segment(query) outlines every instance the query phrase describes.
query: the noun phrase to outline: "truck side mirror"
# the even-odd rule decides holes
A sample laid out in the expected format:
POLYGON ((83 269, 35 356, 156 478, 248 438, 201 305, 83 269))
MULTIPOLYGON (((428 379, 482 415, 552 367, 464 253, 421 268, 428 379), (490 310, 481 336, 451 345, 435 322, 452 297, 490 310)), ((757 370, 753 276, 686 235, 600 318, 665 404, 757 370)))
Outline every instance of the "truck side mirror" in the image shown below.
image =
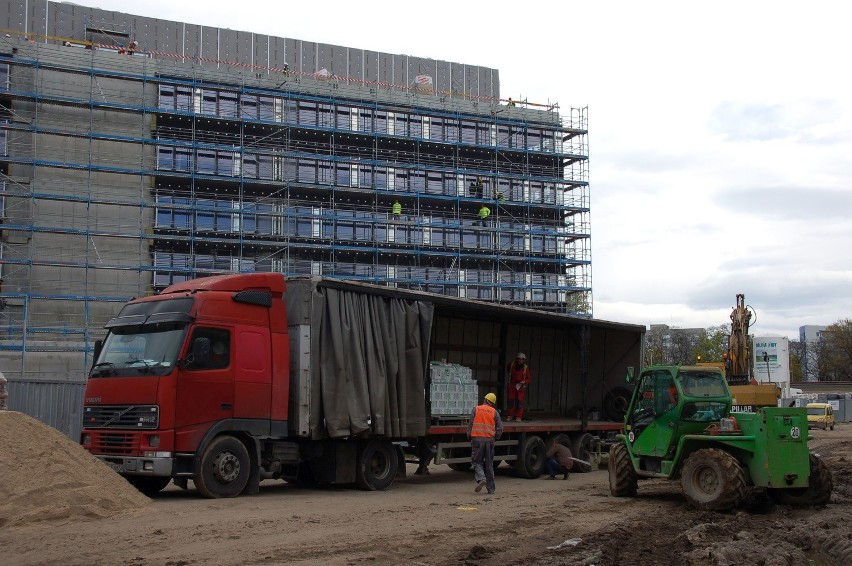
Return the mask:
POLYGON ((631 366, 627 368, 627 372, 625 380, 627 384, 629 384, 633 382, 634 378, 634 368, 631 366))
POLYGON ((101 339, 96 339, 94 345, 93 357, 92 362, 93 366, 97 360, 103 348, 104 341, 101 339))
POLYGON ((210 339, 206 337, 199 337, 193 341, 190 355, 187 361, 192 365, 196 367, 204 367, 210 362, 211 344, 210 339))

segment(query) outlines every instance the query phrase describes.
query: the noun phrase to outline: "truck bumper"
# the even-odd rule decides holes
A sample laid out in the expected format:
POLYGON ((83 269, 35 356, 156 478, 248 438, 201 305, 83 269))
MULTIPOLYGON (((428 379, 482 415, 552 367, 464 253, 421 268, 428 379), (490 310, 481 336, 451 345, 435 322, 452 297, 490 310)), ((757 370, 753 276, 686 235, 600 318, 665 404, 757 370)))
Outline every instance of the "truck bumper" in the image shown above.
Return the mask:
POLYGON ((119 457, 109 456, 95 456, 119 474, 130 475, 163 476, 172 477, 174 468, 174 458, 170 457, 131 457, 123 456, 119 457))

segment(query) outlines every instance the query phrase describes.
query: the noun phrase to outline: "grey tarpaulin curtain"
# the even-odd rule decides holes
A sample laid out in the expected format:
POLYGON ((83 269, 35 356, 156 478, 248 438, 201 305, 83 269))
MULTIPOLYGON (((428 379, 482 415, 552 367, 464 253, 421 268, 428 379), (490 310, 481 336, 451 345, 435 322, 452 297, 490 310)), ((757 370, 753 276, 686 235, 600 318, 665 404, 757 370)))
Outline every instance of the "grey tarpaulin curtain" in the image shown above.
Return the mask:
POLYGON ((338 289, 317 285, 312 291, 311 336, 311 384, 312 388, 310 426, 312 438, 330 437, 334 438, 367 433, 392 437, 413 437, 425 434, 427 421, 424 394, 433 308, 430 303, 373 295, 366 292, 338 289))

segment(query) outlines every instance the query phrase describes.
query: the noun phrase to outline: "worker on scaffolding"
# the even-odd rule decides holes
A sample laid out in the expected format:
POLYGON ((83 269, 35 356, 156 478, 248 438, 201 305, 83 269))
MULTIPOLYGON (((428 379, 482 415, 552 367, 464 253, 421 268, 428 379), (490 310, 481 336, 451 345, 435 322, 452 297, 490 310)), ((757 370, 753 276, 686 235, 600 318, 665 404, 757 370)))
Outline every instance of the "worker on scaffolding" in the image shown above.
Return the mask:
POLYGON ((470 182, 469 190, 469 194, 475 198, 483 199, 483 184, 480 176, 477 176, 475 180, 470 182))
POLYGON ((392 216, 394 220, 400 220, 402 213, 402 206, 398 199, 393 202, 392 209, 392 216))
POLYGON ((515 107, 516 105, 512 98, 510 97, 508 98, 507 107, 515 107))
POLYGON ((478 220, 475 224, 483 227, 487 226, 487 220, 491 213, 490 208, 484 203, 482 203, 478 213, 478 220))

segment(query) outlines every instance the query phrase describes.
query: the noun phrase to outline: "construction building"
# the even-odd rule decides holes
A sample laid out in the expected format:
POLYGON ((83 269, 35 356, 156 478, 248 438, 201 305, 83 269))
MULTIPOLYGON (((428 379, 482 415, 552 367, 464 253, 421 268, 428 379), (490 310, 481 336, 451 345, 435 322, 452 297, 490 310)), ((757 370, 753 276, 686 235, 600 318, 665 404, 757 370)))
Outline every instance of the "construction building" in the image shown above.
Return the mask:
POLYGON ((58 2, 0 2, 0 233, 0 363, 7 378, 83 380, 96 339, 106 334, 102 327, 128 299, 153 293, 185 279, 240 270, 322 275, 591 316, 591 270, 586 109, 500 99, 498 70, 418 57, 388 54, 130 15, 58 2))

